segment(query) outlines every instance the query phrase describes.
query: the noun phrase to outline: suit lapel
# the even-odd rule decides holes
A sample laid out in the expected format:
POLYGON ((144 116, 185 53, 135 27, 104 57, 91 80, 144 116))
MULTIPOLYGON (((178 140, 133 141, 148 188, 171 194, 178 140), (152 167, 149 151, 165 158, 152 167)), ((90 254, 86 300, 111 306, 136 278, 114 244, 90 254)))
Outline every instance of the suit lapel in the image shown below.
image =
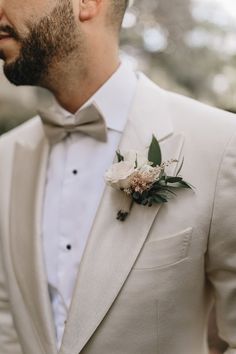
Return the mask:
MULTIPOLYGON (((161 206, 157 205, 150 208, 134 205, 130 215, 124 223, 116 220, 116 214, 122 202, 123 194, 110 187, 106 187, 84 254, 79 271, 77 282, 64 335, 60 353, 78 354, 83 348, 101 322, 113 303, 127 278, 136 259, 144 243, 161 206)), ((121 151, 130 149, 145 150, 149 146, 153 132, 157 136, 162 146, 164 159, 178 158, 181 152, 183 141, 183 136, 173 136, 173 130, 164 99, 151 82, 142 76, 139 80, 138 88, 133 106, 120 146, 121 151)))
POLYGON ((41 134, 40 139, 36 139, 33 146, 26 145, 24 142, 17 142, 15 146, 15 152, 13 164, 13 169, 10 220, 11 246, 13 264, 17 281, 27 308, 28 308, 36 335, 40 341, 45 353, 56 353, 54 332, 49 298, 42 254, 41 233, 41 213, 49 148, 48 144, 41 134))

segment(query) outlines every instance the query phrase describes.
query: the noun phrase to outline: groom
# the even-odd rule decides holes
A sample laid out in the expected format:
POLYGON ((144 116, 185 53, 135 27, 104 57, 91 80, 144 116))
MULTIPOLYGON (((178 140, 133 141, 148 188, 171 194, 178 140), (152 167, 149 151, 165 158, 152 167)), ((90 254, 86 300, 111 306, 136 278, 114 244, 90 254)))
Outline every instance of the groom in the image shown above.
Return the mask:
MULTIPOLYGON (((4 74, 14 85, 34 85, 46 88, 53 93, 49 102, 40 108, 38 116, 1 137, 0 142, 0 184, 1 188, 0 211, 0 354, 6 354, 172 354, 207 354, 207 326, 209 310, 215 300, 220 335, 228 344, 227 354, 236 354, 236 122, 234 116, 161 89, 140 73, 135 73, 119 61, 118 52, 119 32, 127 1, 123 0, 4 0, 0 2, 0 57, 4 62, 4 74), (159 139, 164 161, 175 159, 184 162, 181 173, 183 178, 194 186, 194 190, 181 190, 165 205, 157 204, 150 207, 134 204, 130 214, 124 223, 116 219, 117 211, 122 207, 123 192, 104 185, 104 173, 112 166, 117 148, 122 153, 132 150, 145 154, 153 134, 159 139)), ((179 166, 172 163, 167 173, 175 175, 179 166)))

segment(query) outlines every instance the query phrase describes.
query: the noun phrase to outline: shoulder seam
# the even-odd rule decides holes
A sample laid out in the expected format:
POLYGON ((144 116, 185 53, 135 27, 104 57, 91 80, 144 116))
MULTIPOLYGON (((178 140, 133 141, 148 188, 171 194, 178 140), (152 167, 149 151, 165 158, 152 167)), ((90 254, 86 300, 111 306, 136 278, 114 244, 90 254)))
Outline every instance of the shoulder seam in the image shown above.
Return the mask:
POLYGON ((216 194, 218 186, 219 179, 221 172, 224 159, 227 153, 227 150, 230 145, 232 140, 233 140, 236 135, 236 134, 234 131, 228 140, 222 153, 222 154, 218 168, 215 185, 214 192, 214 199, 212 205, 212 209, 210 221, 208 235, 208 242, 209 244, 210 233, 211 235, 212 224, 215 207, 216 200, 216 194))

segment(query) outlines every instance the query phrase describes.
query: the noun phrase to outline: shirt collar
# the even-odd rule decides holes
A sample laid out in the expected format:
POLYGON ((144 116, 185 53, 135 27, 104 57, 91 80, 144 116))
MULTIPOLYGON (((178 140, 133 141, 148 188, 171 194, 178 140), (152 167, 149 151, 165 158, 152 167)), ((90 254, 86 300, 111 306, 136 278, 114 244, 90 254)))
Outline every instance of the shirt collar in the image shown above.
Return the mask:
MULTIPOLYGON (((135 93, 137 85, 138 79, 135 73, 132 69, 130 65, 125 63, 121 63, 119 67, 115 73, 101 86, 95 94, 88 99, 84 104, 74 115, 78 114, 80 110, 92 103, 96 105, 103 117, 106 123, 108 129, 111 129, 119 132, 123 132, 125 126, 135 93)), ((60 107, 60 109, 66 117, 71 116, 71 113, 60 107)))

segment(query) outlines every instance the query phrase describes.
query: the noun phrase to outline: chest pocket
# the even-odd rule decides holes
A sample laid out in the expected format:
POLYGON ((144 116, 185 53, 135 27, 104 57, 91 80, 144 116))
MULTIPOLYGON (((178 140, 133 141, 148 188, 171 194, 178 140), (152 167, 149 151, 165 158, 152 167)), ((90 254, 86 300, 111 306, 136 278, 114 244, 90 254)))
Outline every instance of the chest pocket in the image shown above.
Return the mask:
POLYGON ((170 236, 156 240, 151 240, 146 243, 143 248, 135 264, 133 269, 145 269, 160 268, 169 266, 187 258, 193 229, 190 227, 170 236))

